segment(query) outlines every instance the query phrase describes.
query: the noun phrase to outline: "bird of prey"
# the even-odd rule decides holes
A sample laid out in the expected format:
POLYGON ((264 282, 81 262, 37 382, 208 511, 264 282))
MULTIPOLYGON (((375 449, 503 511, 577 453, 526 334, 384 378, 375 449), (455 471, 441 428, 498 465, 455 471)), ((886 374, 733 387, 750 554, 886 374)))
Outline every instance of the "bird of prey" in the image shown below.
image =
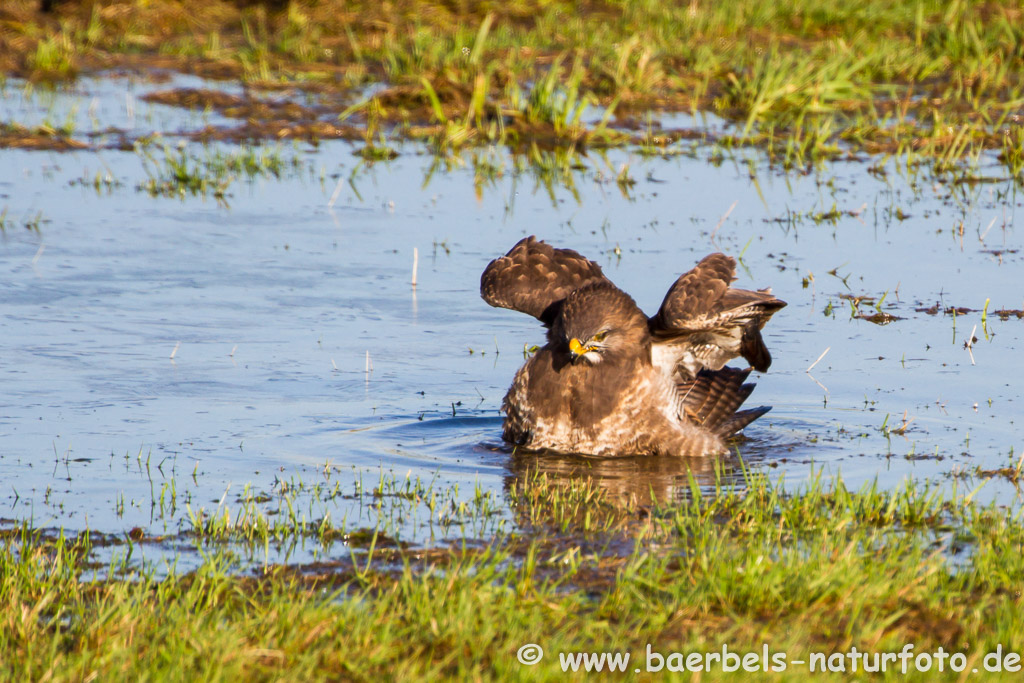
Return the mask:
POLYGON ((539 319, 547 329, 547 342, 519 369, 503 402, 503 439, 528 449, 599 455, 664 455, 697 456, 725 453, 726 440, 771 408, 738 409, 755 385, 744 383, 752 368, 737 369, 724 366, 729 359, 741 356, 755 369, 764 372, 772 362, 760 332, 772 314, 786 305, 767 290, 751 291, 731 288, 736 260, 717 252, 706 257, 672 284, 658 312, 648 319, 631 297, 606 278, 599 266, 573 250, 556 248, 531 236, 519 241, 506 255, 491 261, 481 276, 481 297, 490 305, 524 312, 539 319))

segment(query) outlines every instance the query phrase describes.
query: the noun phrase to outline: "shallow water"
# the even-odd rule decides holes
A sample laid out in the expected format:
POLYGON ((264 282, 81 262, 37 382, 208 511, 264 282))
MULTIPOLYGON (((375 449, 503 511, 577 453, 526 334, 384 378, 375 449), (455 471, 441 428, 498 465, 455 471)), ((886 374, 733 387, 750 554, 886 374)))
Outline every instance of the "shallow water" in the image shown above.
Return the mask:
MULTIPOLYGON (((141 155, 112 149, 64 153, 0 150, 0 207, 9 221, 0 248, 0 482, 0 518, 75 530, 172 532, 188 525, 186 509, 230 507, 244 488, 276 492, 283 482, 329 480, 349 494, 384 476, 419 478, 463 501, 484 490, 499 500, 512 479, 535 467, 556 477, 594 476, 616 496, 685 496, 691 468, 705 484, 714 480, 712 463, 680 459, 606 461, 514 456, 501 446, 499 404, 527 346, 543 342, 542 326, 524 314, 489 308, 477 295, 480 271, 528 233, 590 256, 648 312, 654 312, 671 281, 709 251, 743 255, 738 286, 771 288, 789 304, 764 331, 775 362, 748 401, 775 409, 748 429, 739 450, 752 468, 799 483, 816 467, 841 474, 852 487, 873 480, 892 487, 908 476, 968 491, 984 480, 956 473, 1014 465, 1022 450, 1019 358, 1024 320, 1000 320, 993 311, 1024 306, 1021 237, 1012 224, 1021 200, 1008 182, 948 186, 921 175, 909 180, 889 164, 886 178, 867 172, 876 159, 834 163, 810 175, 780 174, 756 150, 713 164, 711 147, 663 160, 621 150, 584 160, 587 170, 574 172, 575 193, 505 164, 505 173, 477 193, 469 164, 430 173, 433 158, 410 144, 395 161, 362 167, 349 142, 324 142, 317 148, 287 143, 272 147, 299 163, 280 178, 232 182, 226 206, 210 197, 154 198, 135 187, 147 179, 141 155), (881 310, 902 318, 884 326, 853 317, 844 295, 882 297, 881 310), (978 309, 956 317, 915 311, 936 303, 978 309), (155 503, 173 481, 178 497, 175 512, 161 512, 155 503), (637 182, 627 196, 613 180, 624 162, 637 182), (99 171, 121 183, 97 192, 90 183, 99 171), (847 213, 830 222, 809 217, 834 208, 847 213), (417 287, 411 287, 414 247, 419 253, 417 287), (42 214, 38 232, 21 226, 42 214)), ((160 129, 168 136, 216 122, 216 117, 142 103, 142 93, 169 87, 121 78, 81 82, 74 92, 26 96, 8 82, 2 118, 23 123, 78 116, 91 107, 100 126, 117 125, 133 135, 160 129)), ((327 511, 354 528, 374 523, 349 496, 301 512, 313 520, 327 511)), ((412 515, 395 526, 398 534, 426 544, 456 531, 423 532, 425 521, 412 515)), ((1007 480, 990 479, 978 498, 1014 503, 1018 493, 1007 480)), ((1001 175, 993 159, 983 175, 1001 175)))

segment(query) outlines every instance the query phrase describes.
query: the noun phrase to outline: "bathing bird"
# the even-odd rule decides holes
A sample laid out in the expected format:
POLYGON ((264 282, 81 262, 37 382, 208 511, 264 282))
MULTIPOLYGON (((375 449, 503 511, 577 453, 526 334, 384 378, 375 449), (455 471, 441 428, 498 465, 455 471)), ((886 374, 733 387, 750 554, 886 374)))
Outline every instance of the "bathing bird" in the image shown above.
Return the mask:
POLYGON ((755 386, 745 381, 753 368, 764 373, 772 361, 760 332, 772 315, 787 304, 764 289, 755 291, 733 288, 736 260, 720 252, 708 255, 671 285, 657 313, 648 318, 631 297, 606 278, 599 265, 570 249, 556 248, 532 236, 521 240, 504 255, 490 262, 481 275, 481 297, 490 305, 528 313, 547 327, 547 342, 523 364, 502 402, 504 440, 530 450, 548 450, 604 456, 649 455, 702 456, 726 453, 727 440, 771 408, 767 406, 738 410, 755 386), (738 356, 751 365, 741 370, 724 365, 738 356))

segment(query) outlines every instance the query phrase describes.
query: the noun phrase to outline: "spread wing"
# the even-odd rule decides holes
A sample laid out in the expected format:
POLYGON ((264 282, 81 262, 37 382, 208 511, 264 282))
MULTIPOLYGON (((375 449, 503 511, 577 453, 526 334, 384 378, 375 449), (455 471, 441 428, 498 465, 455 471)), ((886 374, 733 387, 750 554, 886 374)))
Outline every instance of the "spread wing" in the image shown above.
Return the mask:
POLYGON ((670 376, 677 371, 685 377, 694 377, 702 369, 719 370, 731 358, 742 356, 756 369, 763 372, 771 365, 771 357, 759 332, 774 313, 787 304, 766 291, 752 291, 730 288, 730 284, 735 278, 735 259, 715 252, 701 260, 693 269, 679 277, 669 290, 657 314, 648 320, 659 353, 654 353, 670 376))
POLYGON ((520 241, 504 256, 494 260, 486 267, 481 277, 481 296, 490 305, 524 312, 539 319, 548 327, 552 324, 565 297, 577 288, 594 283, 607 281, 599 266, 573 250, 555 248, 531 236, 520 241))

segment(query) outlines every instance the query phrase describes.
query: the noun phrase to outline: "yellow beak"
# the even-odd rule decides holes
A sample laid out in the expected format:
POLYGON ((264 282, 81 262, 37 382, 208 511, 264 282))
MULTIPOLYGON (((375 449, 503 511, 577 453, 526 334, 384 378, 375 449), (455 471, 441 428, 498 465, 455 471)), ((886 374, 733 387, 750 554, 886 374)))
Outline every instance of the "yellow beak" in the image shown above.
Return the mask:
POLYGON ((569 342, 569 346, 570 350, 573 354, 577 356, 581 356, 585 354, 589 349, 584 348, 580 341, 576 338, 572 338, 569 342))

